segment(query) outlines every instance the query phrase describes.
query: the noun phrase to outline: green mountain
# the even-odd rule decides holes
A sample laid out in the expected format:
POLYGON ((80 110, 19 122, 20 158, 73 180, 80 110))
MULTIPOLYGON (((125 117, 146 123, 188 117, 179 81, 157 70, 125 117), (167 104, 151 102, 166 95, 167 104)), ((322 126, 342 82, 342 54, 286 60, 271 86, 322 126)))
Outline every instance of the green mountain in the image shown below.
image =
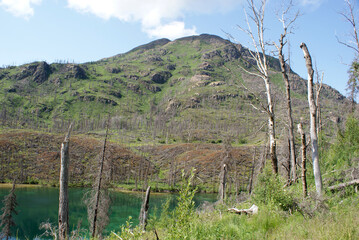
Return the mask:
MULTIPOLYGON (((75 121, 75 130, 82 132, 90 132, 102 129, 110 112, 112 120, 112 130, 119 130, 119 139, 125 142, 152 142, 169 143, 177 141, 192 142, 219 142, 229 138, 235 143, 263 141, 266 130, 266 116, 252 106, 259 106, 253 94, 258 95, 265 103, 264 86, 261 80, 244 73, 242 67, 251 70, 254 63, 249 57, 249 50, 240 45, 232 43, 217 36, 204 34, 199 36, 186 37, 173 41, 161 39, 136 48, 126 53, 85 64, 36 62, 16 67, 12 66, 0 69, 0 120, 4 126, 28 128, 38 128, 64 131, 70 121, 75 121)), ((321 104, 323 124, 334 125, 339 121, 346 106, 347 99, 330 86, 324 85, 321 94, 321 104)), ((285 101, 284 86, 279 69, 279 61, 275 58, 269 57, 271 79, 276 106, 278 134, 282 136, 286 134, 285 125, 285 101)), ((307 116, 306 82, 291 70, 290 74, 295 120, 307 116)))

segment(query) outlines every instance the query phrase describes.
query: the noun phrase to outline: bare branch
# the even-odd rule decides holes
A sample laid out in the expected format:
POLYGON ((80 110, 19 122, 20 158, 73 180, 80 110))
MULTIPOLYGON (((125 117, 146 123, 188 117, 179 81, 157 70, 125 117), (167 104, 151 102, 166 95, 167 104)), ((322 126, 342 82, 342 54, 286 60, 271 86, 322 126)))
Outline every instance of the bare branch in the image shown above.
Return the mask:
POLYGON ((358 56, 359 54, 359 39, 357 29, 357 23, 356 21, 357 17, 355 13, 355 7, 351 2, 350 0, 344 0, 344 1, 346 5, 346 12, 341 12, 339 13, 344 19, 346 21, 350 24, 352 28, 352 32, 350 34, 352 39, 351 40, 343 41, 341 40, 336 36, 338 42, 343 45, 355 51, 358 56))

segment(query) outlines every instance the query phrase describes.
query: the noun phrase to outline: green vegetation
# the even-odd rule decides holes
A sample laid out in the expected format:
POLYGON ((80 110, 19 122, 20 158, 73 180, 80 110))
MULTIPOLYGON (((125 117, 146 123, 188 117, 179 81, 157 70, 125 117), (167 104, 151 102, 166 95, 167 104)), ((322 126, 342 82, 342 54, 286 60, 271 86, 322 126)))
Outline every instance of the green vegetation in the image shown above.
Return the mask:
MULTIPOLYGON (((359 222, 359 200, 357 191, 352 187, 334 192, 326 192, 322 200, 316 198, 312 173, 309 171, 309 185, 310 193, 308 197, 303 198, 300 181, 288 187, 282 178, 273 174, 268 165, 258 177, 253 194, 244 201, 234 202, 229 199, 222 205, 205 205, 201 207, 194 213, 191 203, 192 195, 195 190, 191 190, 190 186, 193 173, 182 187, 178 205, 173 212, 168 212, 168 203, 164 205, 159 219, 155 218, 151 220, 147 232, 141 232, 133 228, 133 235, 128 234, 132 227, 128 225, 121 230, 125 233, 120 236, 124 239, 156 239, 156 234, 161 239, 296 239, 359 239, 359 233, 357 226, 359 222), (249 216, 234 214, 227 211, 228 206, 234 206, 247 209, 253 203, 260 207, 257 215, 249 216)), ((359 121, 351 116, 346 123, 345 129, 339 133, 336 142, 331 145, 327 155, 323 156, 322 163, 325 163, 324 172, 324 181, 334 176, 329 174, 334 167, 342 175, 350 168, 359 168, 359 163, 357 159, 357 149, 359 130, 359 121)), ((115 235, 107 239, 117 239, 115 235)))
MULTIPOLYGON (((156 234, 162 239, 358 239, 358 195, 354 185, 343 190, 325 193, 324 199, 315 199, 312 172, 308 170, 309 197, 303 198, 300 182, 289 185, 279 176, 273 175, 268 167, 257 173, 253 194, 249 197, 246 192, 253 168, 258 166, 260 159, 265 160, 266 115, 259 112, 260 100, 265 101, 264 87, 261 79, 245 74, 242 68, 252 69, 247 49, 215 36, 203 35, 173 41, 159 40, 137 48, 129 52, 95 62, 81 64, 37 62, 0 70, 0 182, 9 182, 13 175, 17 175, 20 183, 31 183, 57 186, 59 175, 59 147, 70 122, 74 121, 74 134, 71 138, 70 186, 88 186, 92 184, 102 143, 107 115, 111 113, 111 123, 106 170, 111 187, 129 190, 140 190, 150 185, 156 191, 179 191, 179 201, 174 211, 169 211, 169 203, 164 205, 160 217, 151 220, 146 233, 131 224, 131 219, 108 236, 109 239, 156 239, 156 234), (228 165, 227 197, 225 204, 204 206, 198 210, 194 209, 193 198, 196 191, 217 192, 220 163, 225 160, 228 165), (227 212, 228 205, 245 208, 255 203, 259 208, 259 214, 247 217, 227 212), (188 174, 186 179, 181 179, 180 172, 188 174), (189 174, 193 166, 198 170, 189 174)), ((359 123, 356 118, 346 116, 348 102, 338 91, 324 85, 320 98, 322 119, 328 119, 321 133, 321 162, 325 187, 358 178, 359 123), (335 129, 339 129, 335 142, 331 141, 336 135, 335 129), (346 122, 346 127, 342 130, 341 122, 346 122)), ((284 85, 279 72, 277 59, 269 58, 270 76, 273 83, 272 93, 275 98, 277 120, 278 148, 286 148, 284 85)), ((292 105, 295 119, 308 116, 305 81, 295 74, 290 72, 292 90, 292 105)), ((285 159, 286 149, 277 155, 285 159)))
MULTIPOLYGON (((245 138, 247 143, 254 143, 263 138, 265 130, 257 131, 259 126, 263 124, 265 117, 254 110, 253 106, 259 106, 252 92, 256 92, 264 100, 262 80, 243 74, 242 66, 251 67, 245 60, 248 56, 247 50, 241 46, 234 45, 228 41, 215 36, 203 34, 199 36, 180 39, 172 42, 166 41, 156 41, 137 48, 129 52, 98 61, 81 64, 65 63, 55 63, 50 65, 44 62, 36 62, 20 66, 0 69, 0 121, 5 128, 22 128, 39 129, 47 131, 65 131, 69 121, 75 121, 74 130, 81 132, 91 132, 102 131, 108 112, 112 114, 112 130, 121 134, 121 141, 127 143, 136 142, 141 145, 167 142, 167 138, 183 142, 191 142, 224 139, 229 137, 233 139, 245 138), (243 83, 249 90, 244 88, 243 83)), ((284 106, 282 102, 284 85, 279 72, 277 59, 270 57, 271 79, 274 83, 273 93, 277 98, 277 116, 281 116, 284 106)), ((323 117, 328 117, 333 106, 344 106, 343 96, 328 87, 323 89, 323 100, 328 101, 323 107, 323 117)), ((304 80, 292 73, 293 83, 293 108, 300 110, 306 101, 304 80)), ((339 116, 340 112, 333 111, 339 116)))

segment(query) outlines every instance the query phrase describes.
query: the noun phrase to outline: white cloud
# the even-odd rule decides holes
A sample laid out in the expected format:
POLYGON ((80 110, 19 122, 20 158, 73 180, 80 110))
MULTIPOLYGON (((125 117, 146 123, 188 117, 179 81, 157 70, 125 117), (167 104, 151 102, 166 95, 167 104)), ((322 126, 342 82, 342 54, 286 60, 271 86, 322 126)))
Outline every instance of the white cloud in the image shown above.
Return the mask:
POLYGON ((184 22, 175 21, 164 25, 159 25, 154 28, 150 28, 146 29, 145 27, 144 31, 151 37, 160 38, 167 38, 174 39, 179 38, 185 36, 194 35, 198 34, 196 32, 196 27, 192 27, 191 29, 186 29, 185 26, 184 22))
POLYGON ((186 28, 184 22, 180 20, 184 18, 186 13, 197 13, 208 14, 208 13, 221 11, 222 12, 230 10, 233 5, 241 3, 243 0, 67 0, 69 7, 83 13, 90 13, 105 19, 116 18, 126 22, 140 22, 144 31, 152 37, 166 37, 171 39, 188 35, 196 34, 196 29, 193 25, 191 28, 186 28))
POLYGON ((22 17, 26 19, 29 19, 32 15, 33 17, 34 11, 32 5, 35 4, 40 4, 42 0, 1 0, 0 2, 0 6, 4 8, 4 9, 12 14, 17 17, 22 17))

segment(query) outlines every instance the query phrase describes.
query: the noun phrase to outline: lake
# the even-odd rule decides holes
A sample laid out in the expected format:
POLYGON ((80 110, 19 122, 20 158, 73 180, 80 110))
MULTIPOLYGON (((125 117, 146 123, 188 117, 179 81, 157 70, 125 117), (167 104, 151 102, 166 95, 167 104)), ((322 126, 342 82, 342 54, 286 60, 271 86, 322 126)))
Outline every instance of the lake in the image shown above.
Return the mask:
MULTIPOLYGON (((39 230, 40 223, 47 221, 57 226, 58 212, 58 196, 59 198, 58 188, 44 187, 32 186, 34 187, 16 187, 16 191, 18 205, 16 209, 18 213, 14 218, 15 219, 17 235, 19 239, 33 239, 43 233, 43 230, 39 230)), ((109 231, 119 231, 121 225, 125 223, 131 215, 133 224, 138 224, 138 218, 144 193, 127 193, 111 191, 110 194, 111 199, 110 218, 110 222, 106 229, 109 231)), ((75 229, 79 221, 82 221, 81 228, 88 229, 87 214, 87 210, 82 200, 84 193, 89 189, 77 188, 69 188, 69 213, 70 229, 75 229)), ((151 193, 149 213, 153 215, 157 208, 157 215, 161 209, 162 204, 170 198, 171 200, 170 209, 173 209, 176 203, 176 194, 165 194, 151 193)), ((216 194, 196 194, 195 199, 196 207, 204 201, 215 202, 216 194)), ((0 208, 3 207, 2 199, 9 193, 11 187, 0 187, 0 208)))

